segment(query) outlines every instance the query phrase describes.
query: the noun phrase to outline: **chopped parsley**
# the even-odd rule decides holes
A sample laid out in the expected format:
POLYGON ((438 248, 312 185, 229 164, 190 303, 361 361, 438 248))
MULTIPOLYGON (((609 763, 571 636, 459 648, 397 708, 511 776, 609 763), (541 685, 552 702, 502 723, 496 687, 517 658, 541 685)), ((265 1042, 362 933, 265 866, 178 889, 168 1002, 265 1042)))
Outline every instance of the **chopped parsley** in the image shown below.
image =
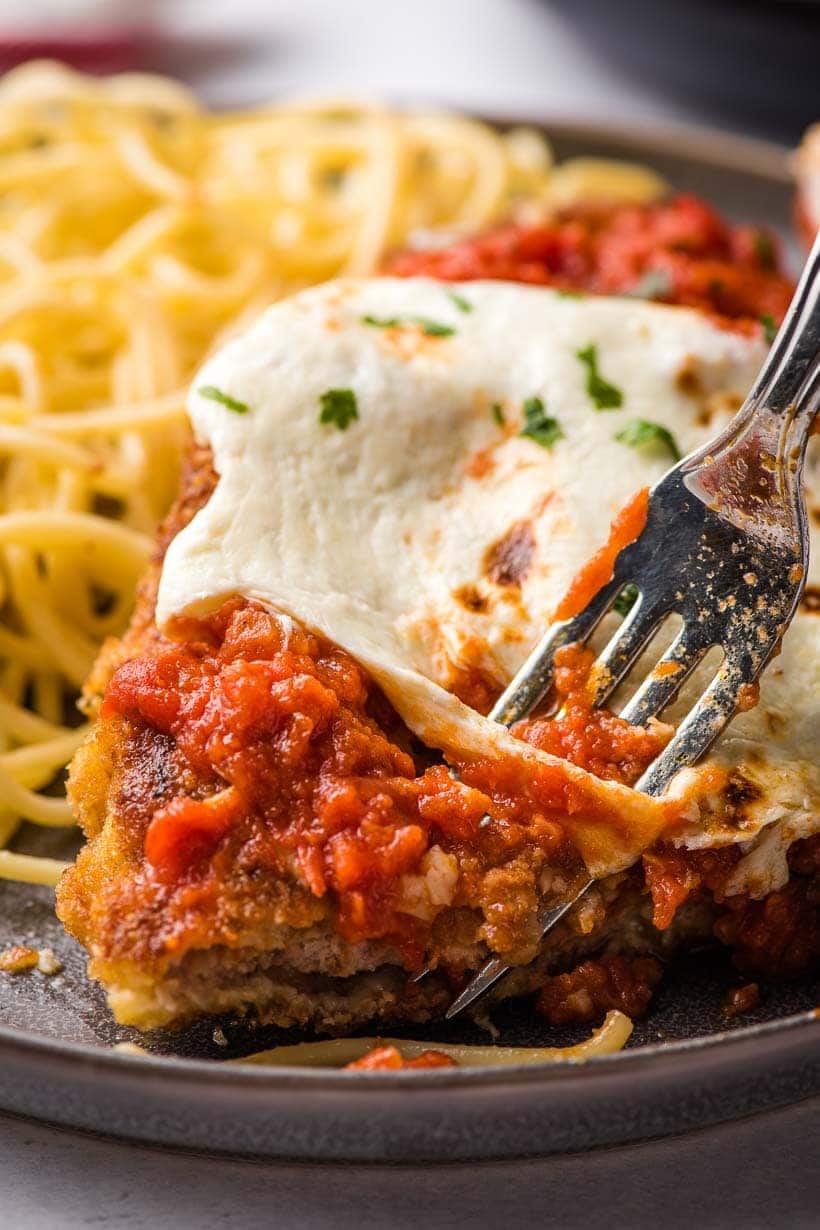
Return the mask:
POLYGON ((473 308, 473 304, 463 296, 452 290, 447 291, 448 296, 456 308, 461 312, 465 314, 472 312, 473 308))
POLYGON ((665 270, 651 268, 646 270, 638 281, 628 293, 632 297, 654 300, 661 299, 669 296, 673 289, 670 277, 665 270))
POLYGON ((437 337, 445 337, 453 335, 456 331, 454 327, 422 316, 406 315, 391 317, 378 317, 371 315, 366 315, 361 318, 363 323, 370 326, 381 328, 400 328, 406 325, 417 325, 426 336, 437 337))
POLYGON ((524 426, 519 434, 523 437, 530 438, 543 447, 548 449, 552 447, 564 434, 557 420, 546 414, 544 403, 540 397, 535 396, 527 399, 523 402, 524 426))
POLYGON ((761 267, 767 270, 774 270, 776 266, 776 254, 773 239, 769 233, 762 230, 757 230, 753 237, 754 252, 761 267))
POLYGON ((623 588, 613 604, 613 609, 619 614, 623 616, 627 615, 633 606, 638 597, 639 592, 637 586, 631 583, 623 588))
POLYGON ((576 357, 587 369, 586 390, 596 409, 600 411, 620 408, 623 403, 623 394, 621 389, 607 381, 599 372, 598 365, 597 348, 593 343, 576 352, 576 357))
POLYGON ((657 423, 639 418, 630 421, 614 435, 616 440, 635 449, 648 448, 665 450, 669 452, 675 461, 679 461, 682 456, 674 436, 667 428, 657 423))
POLYGON ((491 406, 491 411, 493 418, 497 425, 502 427, 506 425, 506 420, 502 405, 497 402, 491 406))
POLYGON ((765 313, 759 318, 762 326, 765 339, 770 346, 773 343, 777 333, 777 326, 771 314, 765 313))
POLYGON ((334 388, 326 391, 319 396, 320 409, 319 422, 323 424, 333 424, 341 430, 345 431, 352 421, 358 419, 358 407, 354 392, 348 388, 334 388))
POLYGON ((215 386, 209 385, 199 387, 196 392, 202 397, 216 402, 222 405, 229 410, 237 414, 248 414, 251 408, 245 403, 234 398, 215 386))
POLYGON ((556 294, 560 297, 568 299, 582 299, 586 297, 583 291, 568 289, 557 289, 556 294))

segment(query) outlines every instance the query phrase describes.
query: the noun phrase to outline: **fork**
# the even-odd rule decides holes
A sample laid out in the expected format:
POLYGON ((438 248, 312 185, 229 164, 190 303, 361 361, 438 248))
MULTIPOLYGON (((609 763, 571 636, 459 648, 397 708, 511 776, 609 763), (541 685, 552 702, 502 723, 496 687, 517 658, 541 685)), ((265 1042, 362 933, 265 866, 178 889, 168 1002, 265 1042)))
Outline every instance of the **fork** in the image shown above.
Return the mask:
MULTIPOLYGON (((667 617, 676 613, 683 621, 677 636, 621 712, 623 719, 640 726, 664 711, 711 648, 721 646, 725 658, 667 746, 636 783, 635 789, 651 795, 661 795, 678 770, 699 760, 742 706, 754 701, 753 684, 776 651, 796 609, 806 583, 809 537, 801 477, 812 421, 820 406, 820 234, 815 242, 788 311, 753 388, 740 410, 719 436, 675 465, 650 491, 645 529, 616 558, 613 576, 580 613, 549 628, 490 713, 490 718, 508 726, 529 715, 549 691, 556 652, 564 645, 586 642, 627 586, 636 587, 637 599, 593 666, 590 677, 593 705, 601 706, 608 700, 667 617)), ((486 962, 445 1013, 449 1020, 474 1002, 509 971, 501 957, 486 962)), ((538 920, 542 940, 595 883, 589 878, 566 900, 543 907, 538 920)))

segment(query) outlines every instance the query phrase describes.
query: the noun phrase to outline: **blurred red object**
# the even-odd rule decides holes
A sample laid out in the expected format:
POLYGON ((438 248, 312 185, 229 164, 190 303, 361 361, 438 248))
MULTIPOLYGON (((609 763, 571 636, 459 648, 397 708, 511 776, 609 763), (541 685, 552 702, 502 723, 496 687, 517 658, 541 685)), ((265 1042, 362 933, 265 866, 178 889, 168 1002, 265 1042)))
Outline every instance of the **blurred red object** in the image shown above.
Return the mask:
POLYGON ((25 5, 15 6, 13 14, 0 13, 0 69, 7 69, 31 59, 46 58, 57 59, 78 69, 95 73, 107 73, 140 67, 149 60, 156 41, 155 6, 150 0, 67 0, 28 0, 25 5))

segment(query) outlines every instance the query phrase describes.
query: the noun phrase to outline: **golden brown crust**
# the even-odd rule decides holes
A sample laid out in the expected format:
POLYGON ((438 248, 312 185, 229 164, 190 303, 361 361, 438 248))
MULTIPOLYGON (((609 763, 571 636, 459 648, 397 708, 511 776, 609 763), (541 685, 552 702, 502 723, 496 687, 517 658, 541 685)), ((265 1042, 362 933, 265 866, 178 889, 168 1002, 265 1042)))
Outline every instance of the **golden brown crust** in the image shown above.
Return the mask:
POLYGON ((120 663, 136 656, 158 638, 154 617, 158 584, 164 556, 169 544, 206 502, 218 479, 213 469, 210 448, 194 444, 187 453, 181 475, 180 496, 159 528, 151 561, 139 585, 129 626, 122 638, 109 638, 102 646, 83 689, 83 707, 87 712, 95 714, 110 677, 120 663))

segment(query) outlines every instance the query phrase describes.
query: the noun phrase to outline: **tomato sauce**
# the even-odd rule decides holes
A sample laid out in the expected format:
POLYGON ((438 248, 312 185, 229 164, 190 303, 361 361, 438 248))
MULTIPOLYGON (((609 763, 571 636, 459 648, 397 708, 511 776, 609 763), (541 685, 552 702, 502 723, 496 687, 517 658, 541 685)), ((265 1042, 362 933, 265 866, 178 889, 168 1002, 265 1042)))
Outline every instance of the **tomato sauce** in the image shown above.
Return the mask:
POLYGON ((463 840, 473 837, 489 800, 477 791, 457 787, 445 770, 434 768, 417 778, 412 757, 386 736, 368 712, 372 686, 351 656, 253 605, 237 600, 227 603, 212 619, 188 626, 184 643, 161 642, 154 653, 123 664, 111 677, 101 715, 118 714, 172 738, 201 783, 201 799, 184 793, 158 808, 148 820, 144 853, 158 876, 171 881, 189 873, 216 848, 227 832, 240 825, 260 845, 259 860, 278 867, 294 863, 317 898, 332 890, 339 901, 339 927, 352 938, 382 934, 393 930, 388 898, 399 876, 416 866, 430 843, 430 800, 434 799, 438 833, 463 840))
POLYGON ((556 695, 562 700, 559 717, 533 718, 516 724, 512 732, 527 742, 555 756, 571 761, 600 778, 633 785, 663 749, 670 736, 670 729, 659 725, 648 728, 633 726, 607 709, 592 709, 590 699, 588 681, 594 655, 590 650, 573 645, 560 648, 555 657, 554 684, 556 695))
MULTIPOLYGON (((138 727, 171 738, 197 782, 141 817, 146 861, 160 880, 169 883, 195 875, 228 835, 238 832, 255 845, 256 861, 294 871, 315 897, 332 896, 337 928, 350 940, 388 936, 411 948, 420 929, 398 909, 401 875, 416 871, 432 844, 456 852, 467 884, 526 849, 553 860, 572 862, 574 856, 560 819, 567 809, 564 777, 500 757, 460 765, 460 782, 441 764, 420 770, 403 746, 403 728, 367 675, 347 653, 253 604, 232 599, 208 620, 188 623, 182 642, 158 641, 153 651, 121 665, 111 678, 102 707, 103 718, 119 715, 138 727)), ((591 655, 569 647, 560 653, 555 687, 566 700, 562 717, 518 724, 521 738, 611 778, 627 782, 635 779, 663 746, 663 737, 635 728, 608 713, 590 713, 585 684, 591 655)))
POLYGON ((697 891, 703 888, 720 900, 726 880, 740 857, 737 847, 730 846, 722 849, 693 851, 664 848, 645 854, 643 859, 644 875, 653 901, 653 923, 662 931, 670 926, 679 908, 697 891))
POLYGON ((564 620, 572 618, 584 609, 595 595, 612 579, 616 559, 621 550, 639 537, 645 528, 649 502, 649 488, 643 488, 633 497, 616 516, 612 523, 608 540, 588 561, 572 580, 564 597, 555 612, 555 619, 564 620))
POLYGON ((793 282, 781 272, 777 239, 765 228, 729 225, 713 208, 690 194, 657 203, 614 207, 578 205, 536 225, 505 225, 442 249, 410 251, 395 256, 388 264, 388 272, 402 276, 426 275, 447 280, 500 279, 549 286, 563 291, 602 294, 633 294, 661 302, 693 306, 749 332, 761 329, 760 320, 782 321, 793 291, 793 282))
POLYGON ((414 1058, 404 1059, 397 1047, 390 1045, 375 1047, 359 1059, 345 1065, 345 1070, 384 1071, 454 1067, 458 1066, 456 1061, 445 1053, 431 1049, 423 1052, 414 1058))
POLYGON ((617 1009, 632 1018, 641 1017, 649 1005, 654 989, 662 975, 662 966, 658 960, 650 956, 627 957, 619 954, 610 954, 595 960, 584 961, 571 971, 548 977, 536 998, 536 1010, 554 1026, 575 1022, 591 1022, 601 1019, 609 1010, 617 1009))

